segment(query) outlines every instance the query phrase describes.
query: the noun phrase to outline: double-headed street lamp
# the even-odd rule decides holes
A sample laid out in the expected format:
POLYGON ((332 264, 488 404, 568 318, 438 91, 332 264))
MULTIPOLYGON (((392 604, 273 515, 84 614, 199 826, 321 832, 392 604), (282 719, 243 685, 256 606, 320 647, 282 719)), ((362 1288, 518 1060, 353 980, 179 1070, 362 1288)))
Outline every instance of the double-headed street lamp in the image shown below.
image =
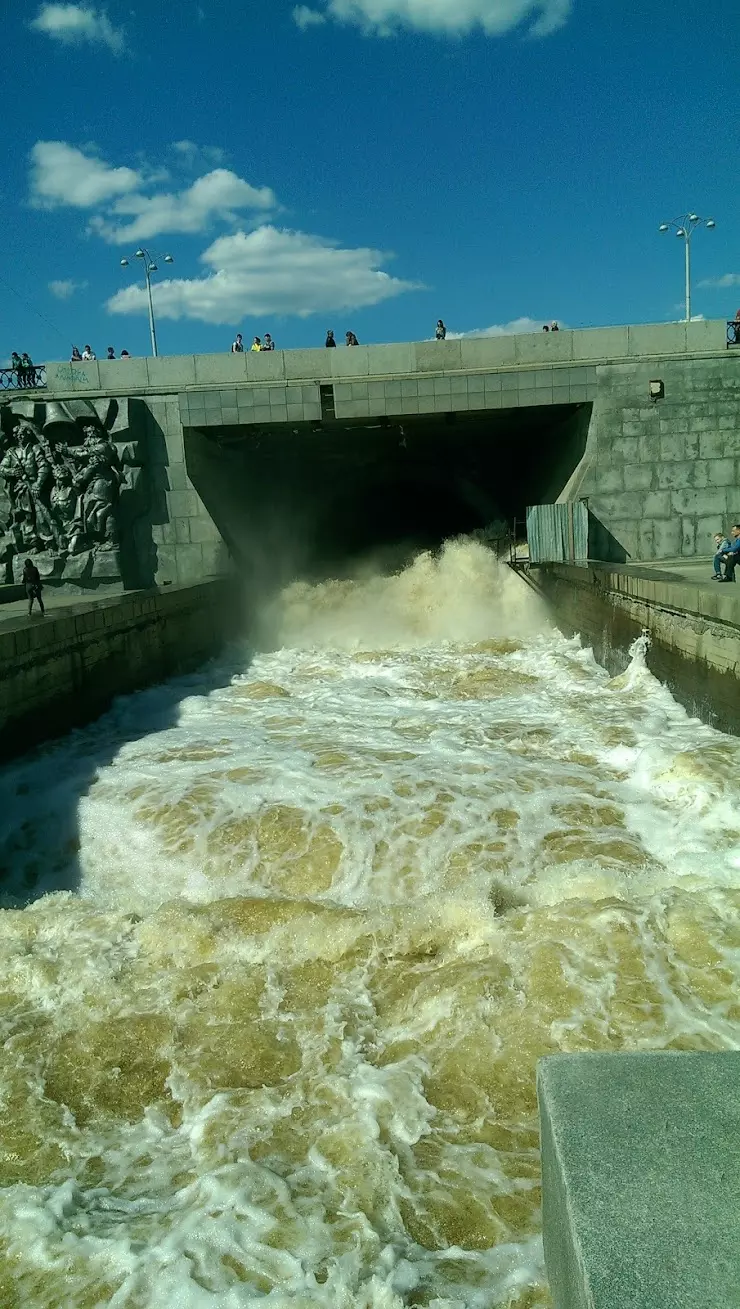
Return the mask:
MULTIPOLYGON (((158 271, 158 265, 155 258, 162 258, 164 263, 171 264, 175 261, 170 254, 154 256, 145 247, 139 247, 132 257, 143 261, 148 299, 149 318, 152 350, 154 358, 158 355, 155 321, 152 295, 151 274, 158 271)), ((128 267, 130 263, 129 258, 122 258, 120 262, 122 267, 128 267)))
POLYGON ((659 231, 664 233, 674 229, 676 237, 683 238, 685 246, 685 318, 688 323, 691 319, 691 240, 693 233, 697 227, 703 226, 709 229, 714 229, 716 225, 714 219, 705 219, 694 213, 688 213, 679 218, 660 224, 659 231))

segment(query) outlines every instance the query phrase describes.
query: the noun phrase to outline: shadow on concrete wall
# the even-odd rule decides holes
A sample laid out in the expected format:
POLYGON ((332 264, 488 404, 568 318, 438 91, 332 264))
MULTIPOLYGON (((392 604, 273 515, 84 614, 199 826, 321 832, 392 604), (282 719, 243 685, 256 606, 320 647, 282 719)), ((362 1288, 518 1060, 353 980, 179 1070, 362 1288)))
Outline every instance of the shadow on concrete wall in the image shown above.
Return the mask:
POLYGON ((120 515, 121 543, 120 554, 123 585, 126 590, 154 587, 159 564, 157 545, 154 539, 153 528, 169 522, 167 493, 170 488, 166 436, 144 401, 133 399, 129 403, 132 421, 136 426, 142 461, 141 466, 132 470, 134 484, 132 492, 121 499, 120 515))
POLYGON ((597 561, 616 563, 626 563, 629 557, 628 553, 624 547, 603 523, 588 509, 588 558, 597 561))
MULTIPOLYGON (((227 684, 250 664, 245 648, 235 645, 199 670, 146 690, 118 698, 109 711, 88 727, 72 731, 63 739, 40 748, 0 768, 0 907, 21 908, 52 892, 84 892, 81 853, 80 806, 103 773, 125 749, 157 733, 173 733, 162 741, 162 749, 193 740, 192 728, 180 738, 176 732, 183 700, 191 696, 206 696, 227 684)), ((87 858, 107 859, 110 851, 120 850, 121 881, 130 886, 133 900, 138 875, 135 855, 130 846, 131 807, 114 792, 92 801, 86 838, 87 858), (117 841, 118 804, 126 818, 117 841)), ((146 779, 146 763, 142 761, 137 780, 146 779)))

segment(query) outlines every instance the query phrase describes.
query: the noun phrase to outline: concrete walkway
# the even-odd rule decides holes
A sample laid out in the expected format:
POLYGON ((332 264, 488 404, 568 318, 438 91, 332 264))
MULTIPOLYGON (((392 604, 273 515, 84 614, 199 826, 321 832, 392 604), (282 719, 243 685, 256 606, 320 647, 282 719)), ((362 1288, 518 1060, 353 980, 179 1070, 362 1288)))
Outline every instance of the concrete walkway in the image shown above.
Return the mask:
POLYGON ((644 575, 649 572, 659 574, 667 580, 678 580, 698 586, 708 585, 713 587, 718 584, 712 580, 713 568, 711 556, 704 559, 689 559, 681 558, 669 560, 664 560, 643 564, 638 563, 625 565, 630 571, 634 571, 636 575, 644 575))
MULTIPOLYGON (((86 613, 97 608, 119 603, 125 593, 107 593, 103 595, 93 594, 89 596, 78 594, 59 593, 44 588, 42 596, 47 615, 53 617, 86 613)), ((28 602, 26 598, 3 603, 0 607, 0 631, 14 631, 46 622, 35 603, 32 616, 28 617, 28 602)), ((135 594, 129 591, 127 595, 135 594)))

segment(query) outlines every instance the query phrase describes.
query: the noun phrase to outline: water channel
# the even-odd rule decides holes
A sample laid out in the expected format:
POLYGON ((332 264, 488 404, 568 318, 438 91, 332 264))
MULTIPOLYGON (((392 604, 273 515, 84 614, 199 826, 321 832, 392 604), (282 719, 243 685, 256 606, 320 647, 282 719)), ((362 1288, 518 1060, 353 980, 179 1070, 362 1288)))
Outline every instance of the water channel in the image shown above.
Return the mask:
POLYGON ((533 594, 479 544, 458 540, 393 576, 290 586, 265 616, 258 650, 237 649, 193 678, 119 701, 102 721, 0 773, 0 1031, 0 1302, 5 1309, 238 1309, 268 1299, 274 1309, 532 1309, 549 1304, 541 1250, 535 1063, 558 1050, 721 1050, 740 1046, 740 741, 693 721, 647 670, 639 642, 626 672, 613 680, 580 643, 556 632, 533 594))

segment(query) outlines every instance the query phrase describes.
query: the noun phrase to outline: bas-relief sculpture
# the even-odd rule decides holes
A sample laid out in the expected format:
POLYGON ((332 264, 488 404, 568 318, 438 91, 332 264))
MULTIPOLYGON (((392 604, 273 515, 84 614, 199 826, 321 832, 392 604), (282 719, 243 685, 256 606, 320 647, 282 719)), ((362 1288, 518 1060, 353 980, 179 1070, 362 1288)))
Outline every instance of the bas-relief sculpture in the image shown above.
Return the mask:
POLYGON ((121 535, 134 507, 125 503, 136 496, 141 468, 140 444, 129 431, 129 402, 125 400, 76 401, 43 403, 19 400, 3 406, 0 412, 0 580, 18 580, 26 557, 33 559, 43 577, 83 585, 120 582, 121 575, 120 556, 121 535))

